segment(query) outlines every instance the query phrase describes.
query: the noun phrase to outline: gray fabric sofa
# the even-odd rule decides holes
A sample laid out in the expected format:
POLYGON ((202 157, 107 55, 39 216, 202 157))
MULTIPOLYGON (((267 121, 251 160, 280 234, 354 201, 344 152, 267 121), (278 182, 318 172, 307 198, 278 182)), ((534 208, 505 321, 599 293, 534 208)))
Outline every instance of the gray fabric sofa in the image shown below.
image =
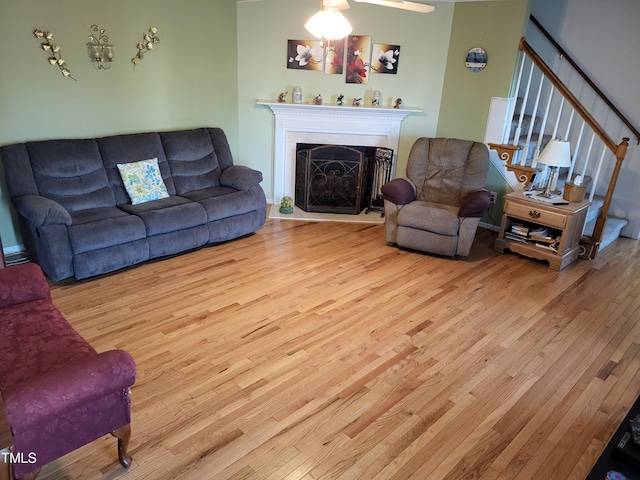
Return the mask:
POLYGON ((267 210, 265 194, 259 184, 262 180, 261 172, 234 164, 225 134, 220 128, 202 128, 192 130, 129 134, 89 139, 67 139, 31 142, 2 146, 0 152, 10 197, 17 213, 24 245, 34 260, 52 280, 57 281, 71 277, 82 279, 109 272, 152 259, 175 254, 202 246, 231 240, 254 232, 264 224, 267 210), (168 195, 163 198, 132 205, 117 165, 155 158, 168 195))

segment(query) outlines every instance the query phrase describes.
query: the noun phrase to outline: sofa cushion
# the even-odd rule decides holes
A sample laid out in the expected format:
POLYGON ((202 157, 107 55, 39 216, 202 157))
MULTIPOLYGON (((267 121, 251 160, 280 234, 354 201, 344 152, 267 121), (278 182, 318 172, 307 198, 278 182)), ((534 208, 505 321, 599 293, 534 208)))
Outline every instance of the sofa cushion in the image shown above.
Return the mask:
POLYGON ((121 175, 123 183, 131 201, 132 206, 143 203, 168 197, 169 196, 158 166, 157 158, 122 164, 116 164, 121 175))
POLYGON ((435 233, 442 235, 454 236, 458 236, 459 222, 457 214, 458 208, 440 204, 433 204, 428 202, 418 201, 414 201, 402 207, 398 214, 397 221, 399 226, 409 227, 435 233))
POLYGON ((205 188, 183 194, 182 196, 194 202, 200 202, 209 198, 232 194, 237 192, 237 190, 229 187, 218 186, 214 187, 205 188))
POLYGON ((206 129, 166 132, 159 133, 171 171, 178 195, 209 187, 220 185, 220 169, 217 156, 212 143, 210 135, 206 129))
POLYGON ((113 218, 126 216, 126 213, 121 210, 117 207, 108 207, 104 208, 88 209, 70 213, 72 225, 77 225, 90 223, 113 218))
POLYGON ((75 254, 101 249, 115 245, 123 244, 146 238, 146 232, 144 224, 140 218, 122 211, 116 207, 105 209, 95 209, 72 215, 73 224, 68 228, 71 247, 75 254))
POLYGON ((124 211, 135 215, 142 219, 146 229, 147 237, 181 230, 206 224, 207 220, 207 216, 203 208, 200 204, 178 196, 170 197, 136 205, 121 205, 120 208, 124 211))
POLYGON ((92 139, 78 139, 74 140, 57 140, 26 143, 36 184, 40 195, 56 201, 69 211, 74 211, 90 208, 115 206, 115 198, 108 179, 96 141, 92 139))
POLYGON ((99 138, 97 142, 101 152, 107 175, 113 187, 114 194, 117 205, 130 204, 130 199, 125 189, 117 164, 130 163, 153 158, 157 158, 159 168, 169 195, 175 195, 176 191, 160 138, 158 133, 143 133, 139 134, 128 134, 99 138))
MULTIPOLYGON (((80 280, 86 278, 107 273, 143 262, 150 258, 149 245, 147 238, 142 238, 137 240, 113 245, 80 253, 75 253, 73 257, 73 269, 75 277, 80 280)), ((137 219, 141 224, 141 220, 137 219)))
POLYGON ((255 211, 257 207, 256 197, 250 191, 238 191, 234 193, 212 197, 199 201, 205 209, 207 216, 209 222, 236 216, 255 211))

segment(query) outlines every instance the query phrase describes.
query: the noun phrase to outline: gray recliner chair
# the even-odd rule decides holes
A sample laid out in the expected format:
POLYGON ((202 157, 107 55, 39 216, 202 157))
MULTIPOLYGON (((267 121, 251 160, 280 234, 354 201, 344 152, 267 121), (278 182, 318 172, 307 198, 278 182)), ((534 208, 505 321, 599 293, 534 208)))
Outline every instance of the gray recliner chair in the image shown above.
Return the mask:
POLYGON ((385 240, 398 246, 445 256, 468 256, 481 218, 490 204, 491 194, 484 188, 489 168, 489 150, 483 143, 458 139, 422 137, 416 140, 409 155, 407 169, 407 178, 399 178, 385 184, 382 188, 385 214, 385 240))

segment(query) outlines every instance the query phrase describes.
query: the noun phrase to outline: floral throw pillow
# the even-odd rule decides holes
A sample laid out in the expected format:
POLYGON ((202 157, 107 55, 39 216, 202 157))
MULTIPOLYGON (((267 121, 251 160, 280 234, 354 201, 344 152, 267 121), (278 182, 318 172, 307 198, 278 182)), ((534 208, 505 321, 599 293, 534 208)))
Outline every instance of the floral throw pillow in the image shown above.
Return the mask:
POLYGON ((169 195, 161 175, 158 164, 157 157, 152 159, 123 164, 117 164, 121 176, 126 190, 130 198, 133 205, 168 197, 169 195))

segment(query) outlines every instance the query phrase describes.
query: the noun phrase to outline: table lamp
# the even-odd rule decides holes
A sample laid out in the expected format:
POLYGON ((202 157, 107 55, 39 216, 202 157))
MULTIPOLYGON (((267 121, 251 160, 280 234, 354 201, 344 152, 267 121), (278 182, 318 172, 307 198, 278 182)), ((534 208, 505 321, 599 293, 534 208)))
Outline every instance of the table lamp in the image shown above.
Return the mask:
POLYGON ((551 188, 553 180, 558 168, 569 167, 571 166, 570 146, 569 142, 554 139, 549 142, 540 155, 536 162, 549 166, 551 170, 547 182, 544 192, 537 194, 540 196, 547 198, 553 198, 554 196, 551 192, 551 188))

